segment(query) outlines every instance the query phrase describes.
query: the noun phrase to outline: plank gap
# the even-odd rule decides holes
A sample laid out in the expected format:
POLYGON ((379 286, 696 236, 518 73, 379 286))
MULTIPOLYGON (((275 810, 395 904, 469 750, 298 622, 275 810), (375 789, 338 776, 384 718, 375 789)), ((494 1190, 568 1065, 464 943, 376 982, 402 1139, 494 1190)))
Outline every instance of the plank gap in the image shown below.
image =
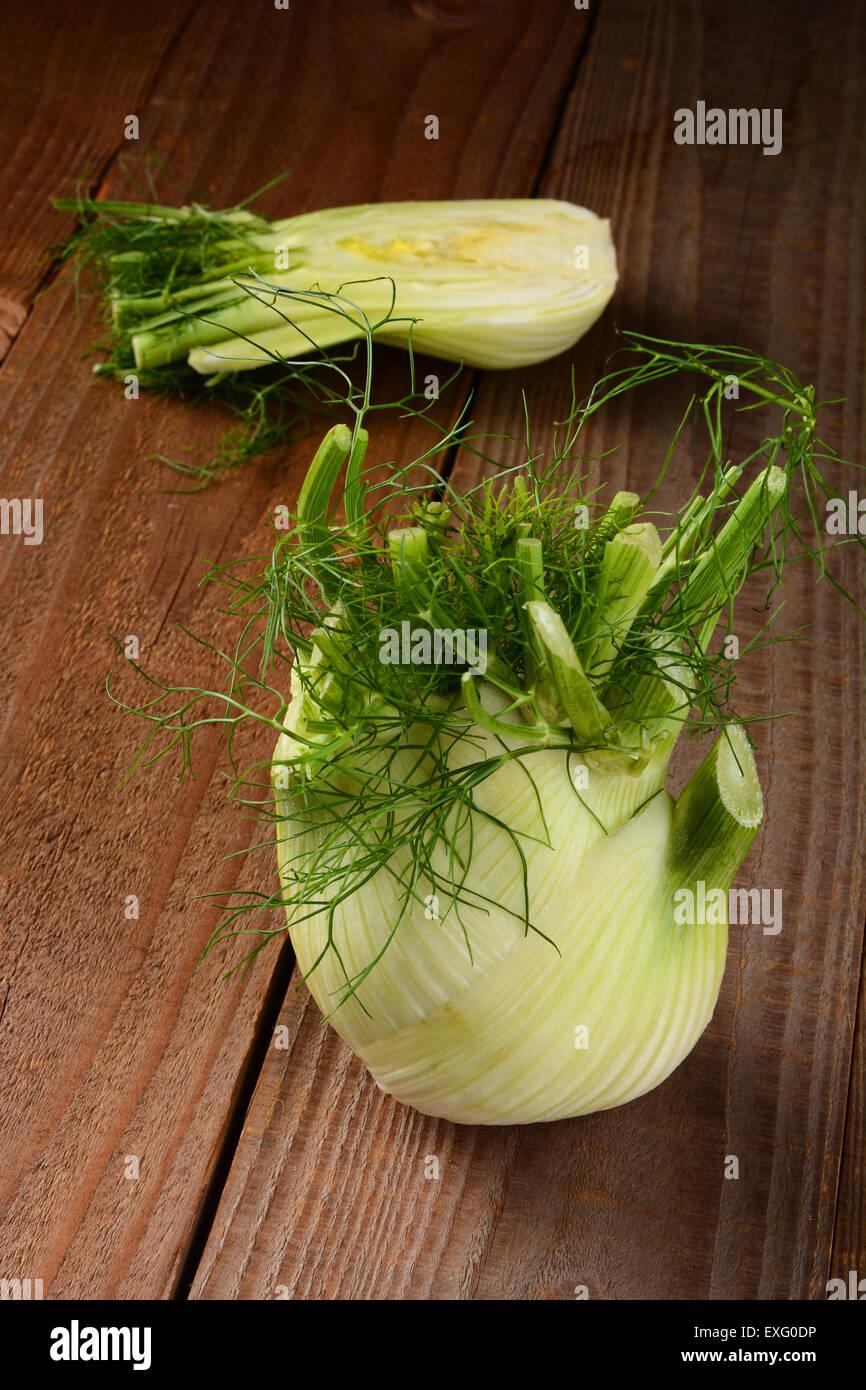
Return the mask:
POLYGON ((291 984, 296 957, 287 931, 272 973, 246 1057, 239 1071, 235 1090, 228 1108, 223 1136, 217 1148, 198 1211, 193 1222, 187 1247, 181 1260, 176 1281, 170 1296, 175 1301, 187 1301, 212 1229, 250 1106, 277 1023, 291 984))
MULTIPOLYGON (((597 19, 602 7, 602 0, 598 0, 589 13, 586 26, 558 101, 547 139, 543 148, 529 194, 532 199, 538 197, 551 163, 553 156, 575 89, 580 68, 588 52, 597 19)), ((461 447, 460 439, 456 439, 448 448, 440 471, 444 482, 448 480, 454 470, 461 447)), ((473 401, 485 378, 484 370, 476 368, 470 371, 466 400, 473 401)), ((441 497, 441 489, 437 489, 437 499, 441 497)))
MULTIPOLYGON (((861 947, 860 965, 857 974, 860 981, 856 1002, 847 1073, 847 1086, 841 1124, 843 1137, 836 1170, 833 1228, 828 1254, 825 1283, 835 1277, 847 1278, 849 1270, 861 1271, 866 1253, 866 1231, 856 1212, 848 1209, 859 1201, 862 1207, 863 1185, 859 1173, 863 1148, 862 1141, 863 1115, 862 1098, 864 1078, 863 1057, 864 999, 866 995, 866 949, 861 947)), ((866 940, 866 921, 864 921, 863 940, 866 940)))
POLYGON ((561 91, 547 140, 542 151, 537 172, 532 184, 530 196, 534 198, 538 197, 550 167, 570 105, 574 97, 580 68, 588 53, 598 18, 603 6, 603 0, 596 0, 588 13, 588 19, 574 58, 567 80, 561 91))

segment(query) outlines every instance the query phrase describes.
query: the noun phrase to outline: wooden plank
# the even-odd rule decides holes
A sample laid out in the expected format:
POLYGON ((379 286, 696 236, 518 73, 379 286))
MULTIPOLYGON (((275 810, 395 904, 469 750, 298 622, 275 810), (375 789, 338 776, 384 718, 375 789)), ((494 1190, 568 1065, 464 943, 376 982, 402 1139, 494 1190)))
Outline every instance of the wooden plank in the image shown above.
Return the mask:
POLYGON ((50 270, 49 250, 73 229, 74 217, 53 210, 51 199, 73 196, 79 179, 95 187, 107 165, 125 145, 124 120, 146 101, 161 64, 194 9, 189 0, 158 0, 146 6, 126 6, 121 23, 113 0, 46 0, 25 14, 8 6, 0 16, 0 51, 3 55, 3 82, 0 91, 0 204, 3 210, 3 234, 0 243, 0 360, 25 321, 34 291, 50 270))
MULTIPOLYGON (((127 403, 80 360, 95 320, 74 320, 70 290, 59 288, 38 302, 0 371, 3 495, 44 499, 45 537, 41 547, 3 538, 0 578, 7 601, 2 726, 4 848, 1 1065, 7 1081, 0 1139, 0 1241, 6 1274, 43 1278, 47 1297, 166 1297, 175 1288, 212 1167, 238 1108, 245 1066, 252 1065, 268 979, 280 979, 277 953, 263 954, 247 982, 218 983, 235 951, 196 961, 220 914, 194 895, 270 877, 273 866, 220 861, 246 845, 256 828, 225 803, 214 744, 204 741, 198 780, 177 787, 165 765, 115 792, 141 732, 110 712, 102 686, 113 657, 107 633, 137 634, 146 668, 196 681, 210 677, 210 661, 175 630, 178 621, 222 641, 226 625, 198 590, 202 555, 217 562, 268 549, 268 508, 294 500, 309 442, 192 497, 154 491, 167 480, 146 461, 152 450, 175 454, 186 444, 213 444, 218 416, 151 399, 127 403), (139 919, 125 919, 125 899, 139 898, 139 919)), ((586 23, 569 6, 460 4, 293 7, 290 12, 219 2, 196 8, 141 111, 141 143, 159 150, 175 175, 218 204, 233 202, 290 164, 293 171, 289 203, 283 188, 267 195, 270 211, 389 196, 442 197, 521 190, 532 184, 544 139, 586 23), (440 114, 440 141, 424 141, 424 116, 440 114)), ((381 419, 376 438, 383 459, 411 446, 409 424, 381 419)), ((113 28, 83 50, 89 63, 116 61, 113 28)), ((74 151, 86 142, 87 106, 71 116, 74 151)), ((122 196, 129 188, 114 168, 102 190, 122 196)), ((15 119, 23 130, 29 114, 19 103, 15 119)), ((67 65, 78 62, 71 35, 67 65)))
MULTIPOLYGON (((271 1047, 192 1294, 204 1298, 571 1298, 580 1284, 595 1298, 821 1298, 828 1270, 863 926, 863 788, 858 756, 863 726, 862 632, 855 616, 803 568, 786 579, 786 626, 811 623, 812 644, 771 649, 744 662, 738 705, 745 714, 798 708, 798 718, 760 726, 757 753, 769 814, 742 880, 783 887, 786 923, 779 938, 735 927, 723 992, 713 1022, 694 1053, 662 1088, 624 1108, 568 1123, 499 1130, 458 1127, 429 1120, 382 1097, 303 995, 289 997, 279 1021, 288 1027, 289 1051, 271 1047), (722 1177, 727 1154, 740 1157, 740 1179, 722 1177), (441 1180, 424 1178, 428 1154, 440 1159, 441 1180)), ((863 19, 839 3, 816 16, 811 6, 693 5, 647 6, 622 0, 602 5, 541 193, 575 199, 611 216, 624 277, 606 328, 592 334, 576 355, 579 390, 589 386, 611 346, 610 322, 702 341, 744 342, 788 362, 823 395, 846 395, 848 404, 831 413, 833 439, 847 457, 859 458, 863 415, 863 301, 863 240, 863 19), (784 151, 776 158, 752 148, 683 148, 673 142, 673 112, 700 99, 719 106, 779 106, 784 111, 784 151)), ((604 466, 611 488, 649 482, 671 433, 675 397, 663 391, 610 412, 587 439, 587 454, 620 441, 626 446, 604 466)), ((523 373, 539 441, 568 400, 568 362, 523 373)), ((521 431, 521 411, 512 379, 485 378, 473 415, 488 427, 521 431)), ((678 491, 693 476, 693 436, 676 461, 678 491)), ((754 428, 747 419, 735 429, 734 453, 747 449, 754 428)), ((850 585, 863 585, 850 555, 840 569, 850 585)), ((743 634, 758 620, 746 610, 743 634)))
POLYGON ((866 972, 861 958, 860 973, 860 992, 857 1005, 851 1068, 851 1082, 847 1100, 843 1154, 837 1195, 832 1255, 828 1275, 832 1279, 843 1279, 847 1293, 850 1289, 850 1276, 853 1271, 862 1294, 866 1290, 860 1282, 866 1277, 866 1175, 864 1171, 864 1154, 866 1150, 866 1027, 866 972))

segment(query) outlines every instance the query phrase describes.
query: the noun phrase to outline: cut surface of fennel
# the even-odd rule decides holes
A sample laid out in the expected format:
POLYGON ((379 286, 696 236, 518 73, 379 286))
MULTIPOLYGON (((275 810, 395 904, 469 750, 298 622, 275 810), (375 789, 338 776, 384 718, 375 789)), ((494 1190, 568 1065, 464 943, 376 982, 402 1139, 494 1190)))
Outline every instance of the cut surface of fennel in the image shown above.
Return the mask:
POLYGON ((188 364, 201 373, 244 370, 365 336, 365 326, 334 314, 319 302, 283 304, 267 287, 342 293, 359 305, 372 323, 387 316, 396 290, 393 315, 374 336, 386 343, 405 347, 410 335, 414 350, 480 367, 505 368, 546 360, 573 345, 604 311, 617 283, 616 259, 608 222, 584 208, 559 200, 519 199, 361 205, 306 214, 275 225, 270 249, 285 248, 288 270, 258 269, 264 284, 237 277, 256 292, 223 309, 218 290, 201 309, 187 304, 186 311, 203 315, 181 321, 171 336, 146 325, 131 337, 138 365, 154 364, 188 350, 188 364))
MULTIPOLYGON (((503 1124, 554 1120, 620 1105, 655 1087, 687 1056, 712 1016, 724 967, 728 925, 676 925, 673 892, 690 884, 690 868, 701 864, 678 830, 676 805, 664 786, 673 739, 664 742, 639 776, 590 770, 587 790, 575 791, 576 758, 554 748, 531 753, 531 781, 519 757, 499 768, 476 791, 476 803, 518 832, 525 853, 533 929, 526 931, 521 855, 501 828, 475 815, 471 856, 466 835, 455 837, 471 868, 464 887, 493 901, 455 908, 441 897, 425 912, 424 899, 401 911, 404 893, 394 876, 411 868, 396 860, 334 910, 332 932, 343 966, 328 945, 327 911, 289 925, 298 963, 321 1010, 369 1069, 382 1090, 425 1113, 464 1123, 503 1124), (353 996, 342 1001, 347 980, 381 957, 353 996)), ((737 726, 730 726, 714 758, 717 802, 742 826, 756 826, 761 818, 761 794, 748 744, 737 726)), ((277 769, 298 754, 293 733, 303 715, 303 692, 293 675, 293 697, 274 758, 277 769)), ((480 727, 453 748, 454 765, 502 751, 501 739, 480 727)), ((291 831, 292 792, 276 789, 278 812, 291 831)), ((501 714, 502 698, 491 686, 482 686, 485 707, 501 714)), ((404 768, 392 767, 392 776, 424 776, 407 752, 404 768)), ((711 883, 727 893, 735 864, 711 883)), ((450 873, 442 846, 439 871, 450 873)), ((278 823, 278 859, 285 866, 278 823)), ((523 746, 516 724, 514 747, 523 746)))

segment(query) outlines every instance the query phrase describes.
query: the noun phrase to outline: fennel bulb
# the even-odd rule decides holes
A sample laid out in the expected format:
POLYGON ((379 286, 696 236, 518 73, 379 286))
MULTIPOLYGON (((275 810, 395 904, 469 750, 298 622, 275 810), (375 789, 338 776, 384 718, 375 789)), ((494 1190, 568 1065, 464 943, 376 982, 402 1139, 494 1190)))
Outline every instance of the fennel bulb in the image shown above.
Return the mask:
MULTIPOLYGON (((761 796, 750 748, 736 724, 715 745, 690 797, 675 804, 664 787, 672 739, 637 777, 628 771, 590 772, 582 800, 575 791, 574 775, 587 767, 557 748, 533 756, 531 784, 518 759, 500 766, 477 788, 477 824, 435 847, 431 867, 439 883, 448 882, 450 854, 457 852, 472 867, 466 884, 475 899, 455 913, 438 893, 404 911, 401 885, 411 877, 411 853, 405 849, 338 907, 330 920, 324 910, 289 927, 297 961, 321 1010, 387 1093, 425 1113, 464 1123, 525 1123, 579 1115, 624 1103, 659 1084, 686 1057, 711 1018, 726 961, 727 925, 679 926, 674 923, 674 893, 706 875, 724 894, 761 821, 761 796), (335 1009, 347 983, 373 961, 379 961, 359 989, 335 1009), (524 837, 525 865, 495 820, 524 837), (525 932, 524 893, 532 904, 533 932, 525 932), (539 835, 539 804, 543 810, 547 833, 539 835), (724 823, 710 835, 714 818, 724 823)), ((522 747, 519 727, 511 739, 477 725, 451 750, 446 766, 452 772, 474 759, 522 747)), ((295 825, 292 796, 277 786, 278 856, 287 865, 301 849, 312 861, 320 847, 314 829, 284 852, 295 825)), ((274 756, 275 778, 305 751, 289 732, 279 738, 274 756)), ((408 751, 389 767, 395 785, 424 774, 408 751)), ((287 722, 289 730, 303 718, 304 691, 296 677, 287 722)), ((486 709, 501 714, 506 702, 494 686, 486 686, 482 697, 486 709)))
MULTIPOLYGON (((325 437, 300 494, 298 539, 330 611, 293 667, 290 704, 273 759, 278 859, 287 903, 306 867, 316 874, 320 906, 287 917, 297 960, 321 1009, 387 1092, 427 1113, 466 1123, 522 1123, 573 1116, 623 1103, 658 1084, 689 1052, 712 1015, 724 964, 727 922, 697 929, 675 925, 675 893, 703 881, 725 894, 762 818, 761 792, 748 742, 737 724, 726 727, 676 805, 664 788, 669 759, 694 687, 678 625, 646 634, 633 681, 617 675, 617 663, 674 579, 706 646, 729 592, 786 492, 785 475, 773 464, 760 472, 686 575, 682 550, 667 559, 654 524, 634 521, 638 496, 621 492, 582 544, 567 534, 554 542, 555 568, 581 566, 582 599, 571 629, 545 597, 545 545, 529 532, 552 499, 518 486, 504 503, 488 493, 486 517, 462 520, 470 558, 498 531, 502 588, 488 599, 487 629, 501 634, 484 680, 465 669, 448 703, 434 681, 403 670, 414 723, 399 720, 392 685, 369 665, 369 609, 352 593, 362 573, 371 598, 383 582, 391 603, 423 625, 455 627, 447 580, 465 564, 460 586, 471 583, 466 551, 450 554, 442 510, 389 533, 385 552, 361 538, 356 500, 349 504, 361 572, 340 568, 323 517, 338 472, 355 448, 345 487, 354 494, 366 438, 338 425, 325 437), (417 835, 418 818, 442 808, 448 806, 434 840, 417 835), (482 769, 470 802, 448 791, 482 769), (344 829, 367 802, 355 842, 344 829)), ((731 469, 717 480, 718 502, 732 491, 741 469, 731 469)))
POLYGON ((235 792, 272 826, 260 849, 277 852, 277 888, 231 910, 213 941, 250 930, 248 912, 278 912, 286 925, 262 927, 257 949, 288 928, 303 977, 324 1015, 388 1093, 426 1113, 472 1124, 524 1123, 577 1115, 624 1103, 659 1084, 688 1055, 712 1015, 725 965, 726 910, 690 926, 674 910, 683 890, 722 902, 763 818, 761 789, 744 723, 727 709, 735 673, 718 644, 719 629, 730 633, 737 593, 764 574, 775 587, 788 560, 809 555, 823 567, 821 536, 804 537, 818 494, 831 495, 819 464, 834 453, 817 435, 814 396, 787 369, 742 349, 673 344, 628 333, 623 356, 568 419, 547 463, 534 457, 464 495, 423 459, 384 473, 366 466, 367 430, 337 425, 326 434, 302 485, 291 531, 278 534, 267 566, 216 568, 210 577, 229 589, 243 629, 224 693, 168 686, 137 710, 166 741, 187 759, 194 729, 222 722, 230 741, 235 792), (698 490, 667 520, 631 492, 599 505, 576 447, 581 426, 609 399, 677 371, 696 374, 710 384, 690 408, 708 427, 710 451, 698 490), (747 403, 783 411, 781 429, 735 466, 726 461, 722 427, 724 390, 732 372, 747 403), (686 725, 716 738, 676 802, 665 787, 672 753, 686 725), (252 718, 277 737, 273 757, 241 773, 233 743, 238 726, 252 718), (470 630, 486 634, 483 650, 455 640, 470 630), (403 498, 406 524, 394 525, 395 504, 403 498), (427 501, 419 468, 440 497, 427 501))
MULTIPOLYGON (((224 435, 211 463, 162 459, 205 480, 289 439, 311 403, 324 407, 344 405, 345 365, 361 341, 370 339, 478 367, 511 368, 542 361, 573 345, 601 315, 617 284, 616 258, 607 220, 564 201, 531 199, 388 203, 332 208, 270 222, 244 204, 220 212, 198 203, 181 207, 81 198, 55 201, 55 207, 78 212, 82 224, 63 251, 77 271, 93 267, 103 282, 109 327, 108 358, 93 369, 121 381, 127 391, 149 388, 190 398, 220 399, 242 422, 224 435)), ((441 384, 416 386, 412 355, 408 399, 441 384)))
POLYGON ((282 364, 320 349, 364 338, 369 327, 377 339, 479 367, 508 368, 542 361, 573 345, 604 311, 617 282, 616 260, 608 222, 587 209, 549 198, 366 204, 326 209, 272 222, 242 207, 219 213, 197 204, 177 208, 122 202, 59 201, 56 206, 79 211, 86 222, 69 252, 95 262, 105 281, 114 333, 113 372, 152 371, 183 360, 204 375, 282 364))

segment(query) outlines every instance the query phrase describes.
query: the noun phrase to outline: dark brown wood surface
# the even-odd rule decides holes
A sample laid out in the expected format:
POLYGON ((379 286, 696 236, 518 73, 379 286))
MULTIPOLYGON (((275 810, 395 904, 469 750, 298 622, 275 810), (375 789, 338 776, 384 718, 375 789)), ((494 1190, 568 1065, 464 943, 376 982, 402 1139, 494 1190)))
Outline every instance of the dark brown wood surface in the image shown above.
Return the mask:
MULTIPOLYGON (((9 349, 0 369, 2 495, 44 497, 46 533, 41 547, 1 538, 2 635, 0 959, 0 1275, 43 1278, 47 1297, 335 1298, 571 1298, 580 1284, 595 1298, 821 1298, 828 1277, 866 1268, 863 1225, 863 1028, 855 1025, 863 936, 863 645, 858 619, 804 569, 785 582, 787 626, 811 623, 811 644, 771 649, 744 662, 740 703, 746 712, 798 708, 799 717, 761 727, 757 746, 768 816, 750 862, 762 883, 783 887, 786 923, 779 938, 735 928, 721 1001, 700 1046, 664 1086, 624 1109, 559 1125, 477 1130, 432 1121, 383 1097, 291 978, 290 951, 263 952, 247 980, 220 981, 232 952, 197 960, 220 914, 201 894, 268 877, 269 864, 222 858, 249 843, 256 830, 225 802, 216 743, 199 748, 198 780, 178 784, 164 763, 117 789, 140 734, 106 702, 111 633, 137 635, 149 670, 203 680, 209 668, 176 625, 214 636, 223 630, 212 599, 197 588, 204 566, 266 549, 269 509, 294 497, 310 451, 308 441, 195 495, 157 491, 169 480, 147 456, 215 440, 219 415, 117 394, 80 357, 96 328, 92 305, 79 320, 65 277, 31 307, 34 292, 57 277, 41 257, 71 226, 47 201, 79 180, 103 196, 130 192, 120 161, 140 173, 144 146, 155 148, 175 175, 219 206, 240 198, 287 166, 293 177, 265 197, 268 212, 388 198, 546 195, 580 201, 611 218, 623 277, 611 311, 574 354, 579 385, 588 387, 611 345, 613 323, 760 348, 846 404, 830 414, 833 442, 850 458, 862 454, 865 26, 855 6, 810 4, 654 5, 602 0, 585 13, 569 3, 437 3, 190 5, 164 2, 137 9, 52 3, 2 23, 14 74, 0 105, 0 320, 9 349), (672 112, 695 103, 783 108, 784 152, 675 146, 672 112), (139 145, 122 138, 126 114, 140 115, 139 145), (740 1179, 724 1181, 724 1155, 740 1157, 740 1179), (426 114, 439 115, 440 140, 423 140, 426 114), (425 1156, 439 1157, 441 1179, 425 1179, 425 1156), (288 1027, 289 1048, 273 1046, 275 1022, 288 1027), (139 897, 138 920, 123 916, 127 895, 139 897)), ((499 431, 520 430, 524 384, 539 438, 565 405, 571 362, 478 379, 473 418, 499 431)), ((624 446, 605 470, 614 486, 645 484, 671 431, 672 401, 665 392, 606 415, 593 441, 624 446)), ((373 446, 385 460, 429 442, 419 426, 379 416, 373 446)), ((383 352, 378 369, 387 383, 401 372, 398 354, 383 352)), ((686 485, 694 463, 688 442, 676 464, 686 485)), ((851 557, 840 570, 863 591, 851 557)))

